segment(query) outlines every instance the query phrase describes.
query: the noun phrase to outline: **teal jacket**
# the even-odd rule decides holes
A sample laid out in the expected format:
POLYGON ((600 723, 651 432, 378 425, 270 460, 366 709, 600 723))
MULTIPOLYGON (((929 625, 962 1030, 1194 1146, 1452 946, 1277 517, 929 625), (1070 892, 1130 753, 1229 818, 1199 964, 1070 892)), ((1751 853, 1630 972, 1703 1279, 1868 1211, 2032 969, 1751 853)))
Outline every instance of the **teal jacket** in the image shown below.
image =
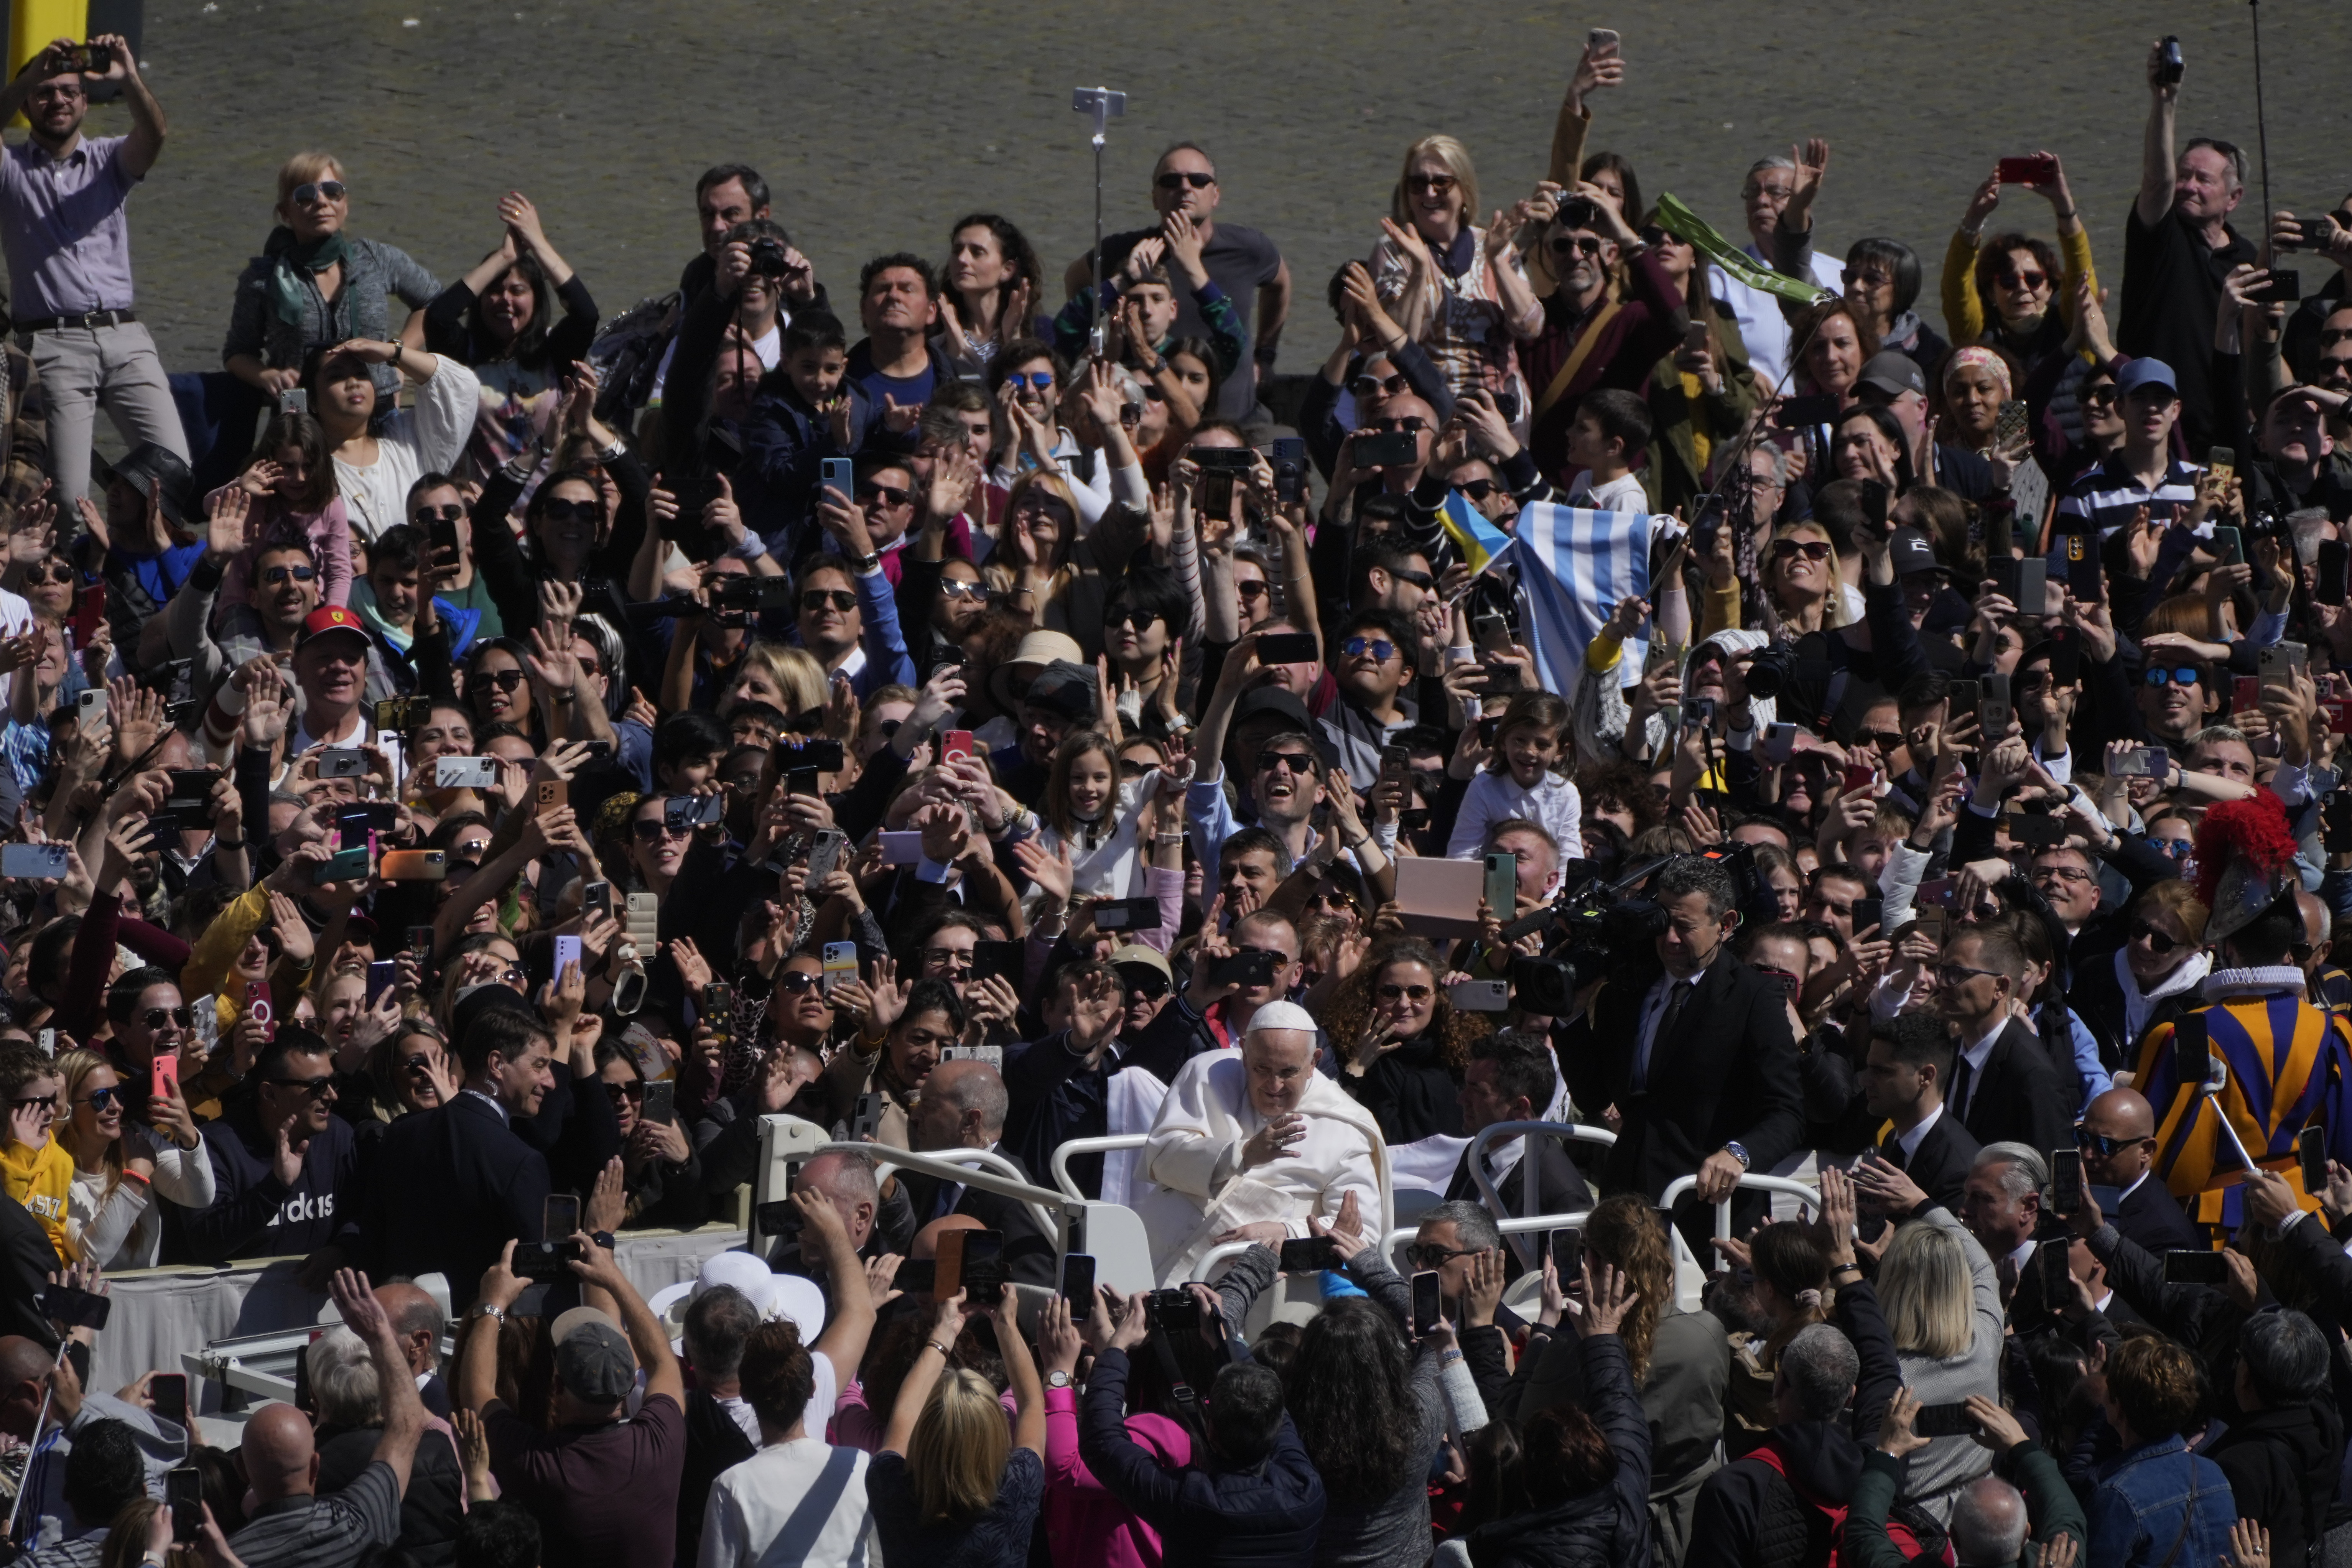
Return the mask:
MULTIPOLYGON (((2033 1527, 2020 1568, 2039 1560, 2035 1543, 2046 1544, 2063 1532, 2074 1536, 2079 1552, 2086 1543, 2087 1521, 2082 1506, 2063 1479, 2054 1458, 2031 1442, 2019 1444, 1996 1460, 1995 1472, 2021 1489, 2033 1527)), ((1886 1533, 1886 1520, 1901 1487, 1904 1463, 1874 1447, 1866 1455, 1864 1472, 1853 1487, 1840 1553, 1840 1563, 1856 1568, 1907 1568, 1909 1562, 1886 1533)))

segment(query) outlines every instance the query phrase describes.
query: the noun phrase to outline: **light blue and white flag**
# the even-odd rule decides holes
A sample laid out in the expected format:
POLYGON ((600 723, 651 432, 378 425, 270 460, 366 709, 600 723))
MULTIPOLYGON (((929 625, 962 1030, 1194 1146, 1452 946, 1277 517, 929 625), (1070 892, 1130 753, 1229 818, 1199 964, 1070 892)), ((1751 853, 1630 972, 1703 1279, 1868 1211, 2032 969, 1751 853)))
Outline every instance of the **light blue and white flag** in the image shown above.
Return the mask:
MULTIPOLYGON (((1530 607, 1524 629, 1546 689, 1572 695, 1583 675, 1586 649, 1622 597, 1650 597, 1650 558, 1653 519, 1649 514, 1602 511, 1539 501, 1521 510, 1515 526, 1521 584, 1530 607)), ((1647 659, 1646 639, 1627 644, 1619 668, 1624 685, 1637 682, 1647 659)))

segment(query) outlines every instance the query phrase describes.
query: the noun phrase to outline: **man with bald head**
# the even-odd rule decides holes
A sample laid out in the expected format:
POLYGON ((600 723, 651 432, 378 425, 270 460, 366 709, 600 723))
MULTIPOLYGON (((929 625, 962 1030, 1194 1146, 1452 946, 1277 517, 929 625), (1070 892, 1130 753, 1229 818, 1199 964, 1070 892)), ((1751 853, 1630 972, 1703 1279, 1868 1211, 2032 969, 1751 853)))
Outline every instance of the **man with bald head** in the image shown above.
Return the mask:
POLYGON ((429 1413, 446 1422, 449 1417, 452 1401, 442 1375, 438 1342, 447 1324, 438 1302, 426 1291, 412 1283, 395 1282, 375 1288, 373 1294, 391 1321, 420 1396, 429 1413))
POLYGON ((2332 952, 2333 913, 2323 900, 2307 891, 2296 889, 2295 900, 2303 922, 2302 944, 2294 952, 2295 961, 2306 976, 2306 998, 2314 1005, 2340 1014, 2352 1010, 2352 975, 2336 963, 2332 952))
MULTIPOLYGON (((999 1142, 1004 1135, 1004 1112, 1011 1102, 1004 1091, 1004 1078, 984 1061, 941 1062, 923 1082, 923 1093, 907 1117, 908 1142, 919 1155, 947 1149, 985 1149, 1003 1156, 1033 1185, 1036 1180, 999 1142)), ((954 1214, 971 1215, 985 1228, 1004 1233, 1004 1270, 1023 1285, 1055 1284, 1055 1242, 1028 1205, 999 1194, 908 1170, 898 1174, 919 1226, 954 1214)))
POLYGON ((58 1363, 55 1349, 19 1335, 0 1336, 0 1431, 26 1444, 37 1441, 36 1421, 54 1435, 31 1462, 26 1480, 26 1501, 19 1520, 24 1541, 77 1540, 109 1521, 79 1522, 65 1499, 67 1460, 78 1435, 98 1421, 119 1421, 131 1430, 141 1451, 150 1495, 162 1498, 165 1472, 186 1458, 189 1445, 187 1430, 126 1399, 83 1390, 71 1363, 58 1363), (45 1397, 48 1405, 45 1421, 41 1414, 45 1397))
MULTIPOLYGON (((855 1153, 823 1153, 802 1163, 794 1176, 793 1190, 821 1195, 840 1219, 849 1245, 862 1260, 890 1252, 906 1255, 914 1227, 902 1180, 886 1198, 872 1157, 855 1153)), ((824 1289, 829 1285, 824 1250, 804 1247, 801 1237, 787 1234, 778 1238, 768 1258, 774 1272, 799 1275, 814 1280, 824 1289)), ((832 1298, 827 1289, 828 1312, 832 1298)))
POLYGON ((2150 1103, 2134 1089, 2112 1089, 2091 1099, 2076 1133, 2088 1183, 2115 1190, 2116 1197, 2101 1194, 2098 1202, 2119 1233, 2158 1257, 2168 1249, 2198 1247, 2204 1245, 2164 1182, 2152 1176, 2157 1122, 2150 1103))
POLYGON ((383 1427, 369 1466, 345 1488, 323 1498, 317 1493, 320 1463, 310 1420, 291 1404, 273 1403, 257 1410, 243 1430, 242 1449, 248 1487, 256 1501, 246 1524, 230 1541, 231 1551, 249 1568, 341 1568, 399 1539, 402 1528, 401 1504, 425 1417, 399 1335, 362 1274, 339 1269, 330 1290, 346 1325, 367 1344, 378 1378, 383 1427))
POLYGON ((1219 1242, 1247 1239, 1276 1247, 1284 1239, 1307 1236, 1309 1216, 1333 1219, 1349 1190, 1358 1193, 1361 1215, 1378 1215, 1386 1150, 1373 1117, 1316 1068, 1317 1026, 1303 1007, 1275 1000, 1255 1008, 1240 1051, 1214 1050, 1192 1058, 1176 1076, 1149 1133, 1141 1167, 1156 1188, 1135 1205, 1152 1244, 1155 1268, 1163 1286, 1192 1279, 1203 1256, 1219 1242))

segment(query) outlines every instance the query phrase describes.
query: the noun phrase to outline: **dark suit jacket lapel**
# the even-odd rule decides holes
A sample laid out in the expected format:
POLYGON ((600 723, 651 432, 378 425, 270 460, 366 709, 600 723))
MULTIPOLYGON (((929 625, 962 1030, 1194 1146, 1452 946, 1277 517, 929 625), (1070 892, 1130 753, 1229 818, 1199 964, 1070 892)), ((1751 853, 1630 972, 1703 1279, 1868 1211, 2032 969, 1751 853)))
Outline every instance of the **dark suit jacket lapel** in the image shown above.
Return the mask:
POLYGON ((1677 1068, 1683 1047, 1708 1025, 1709 1018, 1719 1011, 1723 998, 1731 984, 1729 953, 1722 952, 1697 981, 1669 1036, 1664 1033, 1653 1044, 1647 1080, 1654 1093, 1677 1068))

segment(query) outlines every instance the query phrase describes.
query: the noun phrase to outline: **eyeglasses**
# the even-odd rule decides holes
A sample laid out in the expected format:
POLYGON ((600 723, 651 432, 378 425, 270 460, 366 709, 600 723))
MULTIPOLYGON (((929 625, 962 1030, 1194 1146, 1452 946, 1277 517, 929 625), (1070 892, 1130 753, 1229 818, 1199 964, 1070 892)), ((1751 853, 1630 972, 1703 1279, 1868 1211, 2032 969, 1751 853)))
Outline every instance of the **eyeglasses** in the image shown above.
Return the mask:
POLYGON ((2049 283, 2048 275, 2039 270, 2025 271, 2004 269, 1996 274, 1999 283, 2004 287, 2021 288, 2031 290, 2039 290, 2049 283))
POLYGON ((174 1008, 153 1007, 144 1010, 143 1026, 151 1032, 163 1030, 169 1023, 183 1028, 192 1027, 194 1012, 194 1005, 184 1005, 174 1008))
POLYGON ((2134 922, 2130 940, 2145 942, 2152 953, 2158 955, 2167 954, 2186 944, 2144 921, 2134 922))
POLYGON ((1482 502, 1490 498, 1500 487, 1496 480, 1489 479, 1475 479, 1457 482, 1453 486, 1454 489, 1474 502, 1482 502))
POLYGON ((1314 774, 1317 771, 1315 760, 1307 753, 1287 751, 1278 752, 1262 752, 1257 758, 1257 767, 1260 772, 1272 772, 1278 767, 1286 768, 1295 775, 1314 774))
POLYGON ((1801 554, 1810 561, 1817 562, 1825 561, 1831 552, 1832 547, 1826 541, 1808 541, 1793 539, 1781 539, 1773 542, 1771 548, 1772 558, 1776 561, 1789 561, 1801 554))
POLYGON ((1031 373, 1012 372, 1006 375, 1005 383, 1018 388, 1029 388, 1040 391, 1050 390, 1055 384, 1055 376, 1051 371, 1031 373))
POLYGON ((953 971, 969 971, 973 965, 973 953, 971 950, 931 947, 921 950, 922 962, 929 966, 953 971))
POLYGON ((643 1080, 632 1080, 625 1082, 604 1084, 608 1098, 616 1106, 625 1100, 642 1101, 645 1096, 646 1089, 643 1080))
POLYGON ((1565 255, 1572 251, 1580 252, 1588 257, 1597 257, 1602 248, 1603 241, 1591 235, 1556 235, 1549 237, 1547 243, 1550 252, 1559 255, 1565 255))
POLYGON ((1349 382, 1349 390, 1355 397, 1363 398, 1380 395, 1401 395, 1409 390, 1408 379, 1400 373, 1382 377, 1362 373, 1349 382))
POLYGON ((1154 183, 1157 187, 1163 190, 1177 190, 1188 184, 1193 189, 1203 189, 1214 184, 1216 176, 1210 173, 1167 171, 1158 175, 1154 183))
POLYGON ((1415 434, 1426 428, 1426 423, 1418 416, 1409 416, 1372 421, 1368 425, 1367 429, 1381 432, 1415 434))
POLYGON ((1859 739, 1883 751, 1890 751, 1905 743, 1906 738, 1900 731, 1865 731, 1859 733, 1859 739))
POLYGON ((1428 1000, 1434 993, 1430 985, 1411 985, 1391 983, 1376 986, 1376 996, 1382 1001, 1408 1000, 1418 1002, 1428 1000))
POLYGON ((2153 1144, 2156 1141, 2153 1136, 2123 1138, 2094 1133, 2079 1123, 2074 1128, 2075 1142, 2081 1149, 2109 1158, 2126 1150, 2139 1144, 2153 1144))
POLYGON ((89 1096, 75 1103, 89 1105, 95 1110, 101 1112, 110 1108, 124 1107, 128 1104, 124 1090, 119 1085, 96 1089, 89 1096))
POLYGON ((439 507, 421 506, 411 514, 412 521, 421 524, 429 524, 435 521, 456 522, 465 515, 465 507, 457 503, 449 503, 439 507))
POLYGON ((332 1091, 335 1079, 331 1073, 310 1079, 267 1079, 265 1082, 283 1089, 300 1091, 314 1100, 324 1097, 332 1091))
POLYGON ((965 582, 954 579, 943 579, 939 585, 939 592, 945 597, 950 600, 968 598, 978 600, 986 597, 987 589, 983 584, 977 582, 965 582))
POLYGON ((2033 874, 2036 879, 2052 879, 2071 884, 2090 882, 2094 879, 2091 873, 2080 868, 2053 865, 2036 868, 2033 874))
POLYGON ((79 574, 75 569, 63 563, 37 564, 27 569, 26 578, 28 583, 37 585, 42 584, 69 584, 75 582, 79 574))
POLYGON ((2144 683, 2151 687, 2161 687, 2170 684, 2191 686, 2200 684, 2200 671, 2194 668, 2150 668, 2144 672, 2144 683))
POLYGON ((317 575, 316 568, 310 565, 290 565, 281 564, 266 568, 261 574, 261 581, 267 585, 278 585, 289 581, 306 583, 313 581, 317 575))
POLYGON ((800 970, 787 970, 779 973, 776 980, 777 989, 789 994, 800 994, 817 987, 821 984, 821 975, 800 970))
POLYGON ((911 497, 911 489, 869 482, 859 487, 856 494, 862 500, 868 498, 879 499, 884 505, 894 508, 906 505, 911 497))
POLYGON ((511 692, 520 687, 526 678, 523 671, 511 669, 498 671, 484 671, 477 678, 485 683, 503 691, 511 692))
POLYGON ((1349 658, 1360 657, 1369 652, 1377 663, 1384 663, 1398 653, 1395 645, 1383 638, 1370 638, 1356 637, 1348 639, 1342 646, 1343 654, 1349 658))
POLYGON ((1428 191, 1433 194, 1443 194, 1454 188, 1458 183, 1457 178, 1450 174, 1415 174, 1407 175, 1405 183, 1409 189, 1428 191))
POLYGON ((289 202, 296 206, 307 206, 322 200, 331 204, 344 200, 347 195, 347 188, 341 181, 325 180, 302 184, 294 188, 289 195, 289 202))
POLYGON ((845 613, 856 609, 858 602, 855 594, 845 590, 831 590, 811 589, 803 592, 800 597, 800 606, 804 613, 820 611, 829 606, 837 611, 845 613))
POLYGON ((1262 579, 1242 579, 1235 582, 1236 592, 1240 598, 1246 600, 1255 599, 1270 594, 1270 585, 1262 579))
POLYGON ((599 500, 551 499, 541 504, 541 517, 548 521, 593 523, 601 520, 602 506, 599 500))
POLYGON ((646 843, 656 843, 667 837, 688 838, 692 836, 692 828, 685 826, 673 827, 664 819, 641 819, 631 823, 632 831, 637 840, 646 843))
POLYGON ((1108 630, 1132 625, 1139 633, 1167 619, 1160 612, 1144 607, 1127 605, 1106 606, 1102 623, 1108 630))
POLYGON ((1947 962, 1937 964, 1934 971, 1937 983, 1946 987, 1957 987, 1976 977, 2000 978, 1998 973, 1969 967, 1954 963, 1947 962))
POLYGON ((37 1106, 46 1108, 54 1113, 58 1108, 58 1095, 54 1092, 47 1096, 13 1099, 9 1101, 12 1110, 21 1110, 37 1106))
POLYGON ((1448 1248, 1435 1243, 1414 1242, 1407 1247, 1407 1258, 1417 1268, 1431 1269, 1439 1268, 1451 1258, 1476 1256, 1477 1249, 1463 1248, 1448 1248))

